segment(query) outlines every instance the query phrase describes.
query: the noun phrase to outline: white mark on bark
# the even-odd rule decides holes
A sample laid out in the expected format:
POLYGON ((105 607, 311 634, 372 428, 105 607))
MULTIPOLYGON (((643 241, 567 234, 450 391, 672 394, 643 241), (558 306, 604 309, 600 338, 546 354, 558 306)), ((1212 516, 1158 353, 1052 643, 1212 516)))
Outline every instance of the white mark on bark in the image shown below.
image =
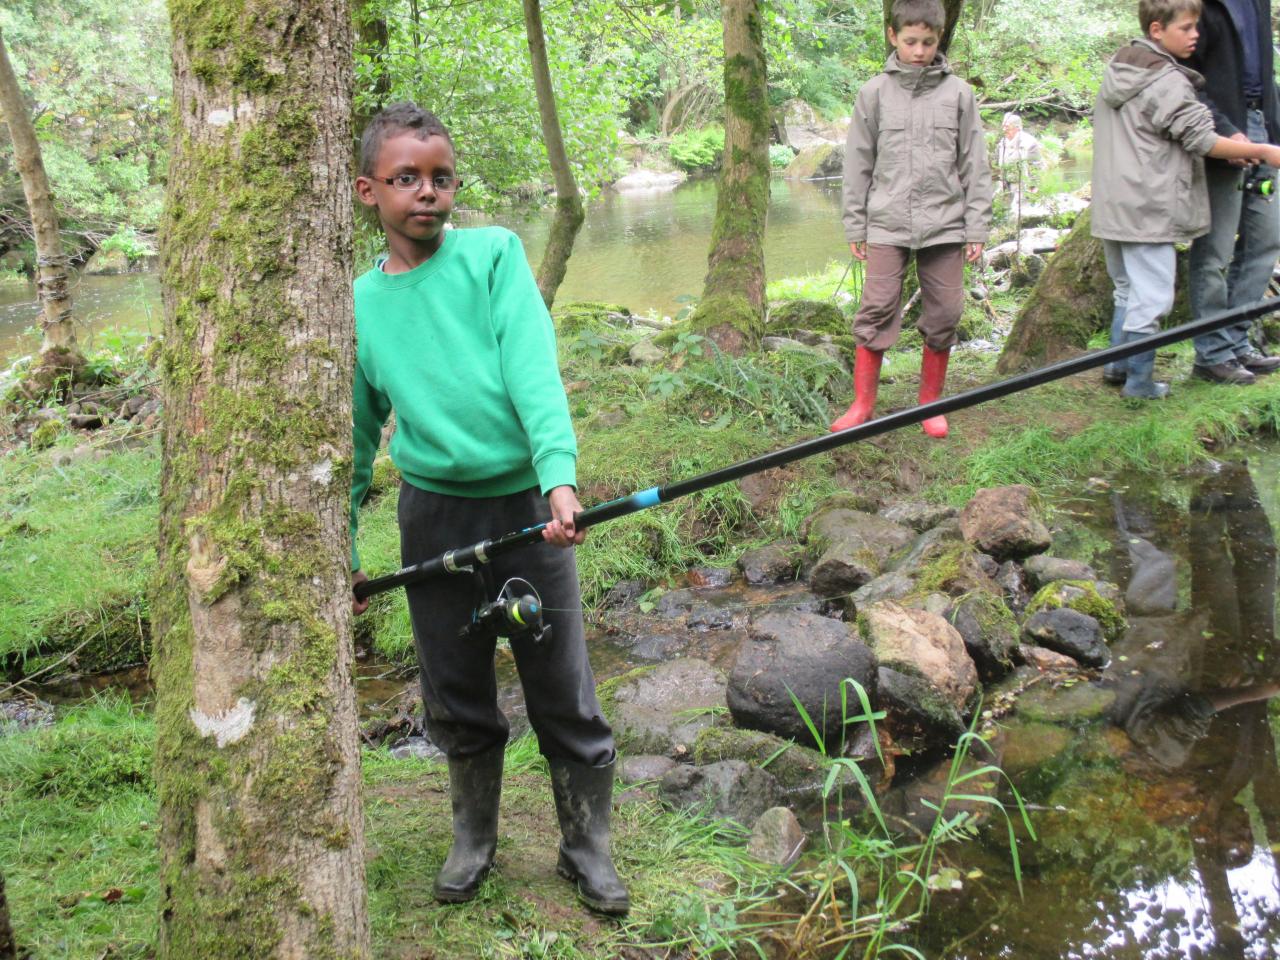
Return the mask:
POLYGON ((205 120, 209 125, 218 126, 225 126, 240 120, 248 119, 252 112, 252 104, 243 104, 225 108, 221 108, 210 110, 205 120))
POLYGON ((326 459, 312 467, 309 476, 312 481, 326 486, 330 483, 332 474, 332 460, 326 459))
POLYGON ((255 717, 256 705, 245 698, 240 698, 232 708, 215 715, 208 715, 196 708, 190 710, 189 715, 198 732, 204 737, 214 736, 218 749, 233 744, 244 738, 252 728, 255 717))

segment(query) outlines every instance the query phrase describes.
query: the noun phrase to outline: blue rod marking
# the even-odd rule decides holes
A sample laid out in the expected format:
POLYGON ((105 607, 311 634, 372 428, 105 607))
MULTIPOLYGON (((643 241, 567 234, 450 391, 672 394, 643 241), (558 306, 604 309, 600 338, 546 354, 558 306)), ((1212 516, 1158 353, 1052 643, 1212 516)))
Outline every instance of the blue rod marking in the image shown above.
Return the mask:
POLYGON ((659 493, 661 489, 656 486, 646 490, 635 493, 628 499, 640 509, 643 509, 657 505, 661 502, 659 493))

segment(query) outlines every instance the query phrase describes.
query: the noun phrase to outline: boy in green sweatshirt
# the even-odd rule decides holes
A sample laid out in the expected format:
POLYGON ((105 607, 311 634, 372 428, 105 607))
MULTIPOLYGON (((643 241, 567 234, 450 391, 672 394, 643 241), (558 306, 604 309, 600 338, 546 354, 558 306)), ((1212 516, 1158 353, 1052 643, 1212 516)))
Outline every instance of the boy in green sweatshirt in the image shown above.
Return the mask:
MULTIPOLYGON (((532 727, 548 760, 562 835, 557 870, 576 884, 580 898, 593 910, 622 915, 630 906, 609 854, 609 824, 615 756, 612 735, 597 699, 585 641, 573 547, 586 535, 574 527, 577 445, 558 368, 554 331, 517 236, 499 227, 445 231, 459 181, 451 137, 437 117, 410 104, 396 104, 379 113, 363 132, 357 191, 360 201, 377 212, 390 254, 354 282, 357 350, 354 384, 354 462, 351 517, 354 582, 365 580, 354 544, 359 506, 368 492, 381 429, 394 409, 397 424, 389 452, 402 477, 398 510, 403 565, 417 564, 449 549, 546 522, 543 544, 495 559, 481 573, 484 593, 514 577, 530 582, 541 598, 554 640, 536 647, 528 636, 510 638, 532 727)), ((445 903, 473 898, 494 859, 507 719, 497 705, 493 640, 460 637, 477 605, 477 589, 469 579, 452 578, 406 587, 419 664, 428 735, 448 756, 455 841, 435 881, 435 896, 445 903)), ((357 614, 368 604, 352 599, 357 614)))

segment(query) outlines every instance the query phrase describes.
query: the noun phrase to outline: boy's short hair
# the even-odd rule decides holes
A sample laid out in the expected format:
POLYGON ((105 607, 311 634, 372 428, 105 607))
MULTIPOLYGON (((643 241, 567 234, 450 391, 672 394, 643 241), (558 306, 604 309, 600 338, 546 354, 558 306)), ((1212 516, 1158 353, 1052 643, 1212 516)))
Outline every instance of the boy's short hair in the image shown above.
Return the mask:
POLYGON ((372 176, 381 148, 385 141, 401 133, 408 133, 420 140, 425 140, 432 136, 441 136, 452 145, 452 139, 447 129, 438 117, 410 102, 402 102, 388 105, 372 118, 366 126, 361 137, 359 172, 361 176, 372 176))
POLYGON ((1202 11, 1202 0, 1139 0, 1138 11, 1140 23, 1144 36, 1149 34, 1150 24, 1158 22, 1165 28, 1175 19, 1187 13, 1192 13, 1199 17, 1202 11))
POLYGON ((945 27, 946 15, 941 0, 894 0, 891 10, 890 25, 895 32, 900 32, 905 26, 924 25, 941 35, 945 27))

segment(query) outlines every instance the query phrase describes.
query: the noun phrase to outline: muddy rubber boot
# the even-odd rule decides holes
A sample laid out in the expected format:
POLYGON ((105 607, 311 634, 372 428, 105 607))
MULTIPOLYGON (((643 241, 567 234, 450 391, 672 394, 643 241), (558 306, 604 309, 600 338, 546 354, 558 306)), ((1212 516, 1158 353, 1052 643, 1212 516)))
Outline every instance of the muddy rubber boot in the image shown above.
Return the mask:
MULTIPOLYGON (((923 404, 937 400, 941 396, 949 359, 950 350, 934 351, 926 346, 923 351, 918 402, 923 404)), ((948 433, 948 424, 945 416, 934 416, 923 421, 922 426, 925 433, 933 438, 945 438, 948 433)))
POLYGON ((854 381, 855 401, 842 416, 831 424, 830 431, 837 432, 864 423, 871 417, 877 395, 883 355, 883 351, 875 351, 858 345, 855 356, 854 381))
POLYGON ((442 903, 461 903, 473 899, 494 861, 505 746, 500 745, 480 754, 448 760, 453 829, 453 842, 445 862, 435 879, 433 896, 442 903))
MULTIPOLYGON (((1128 357, 1128 373, 1121 395, 1128 398, 1145 399, 1162 399, 1169 394, 1169 384, 1153 381, 1155 350, 1128 357)), ((1127 343, 1142 339, 1146 334, 1129 332, 1125 334, 1127 343)))
MULTIPOLYGON (((1122 359, 1103 365, 1102 375, 1104 382, 1114 385, 1123 385, 1127 379, 1129 359, 1122 359)), ((1110 346, 1116 346, 1125 342, 1123 324, 1125 313, 1125 307, 1115 305, 1110 331, 1110 346)))
POLYGON ((629 911, 629 896, 616 871, 610 855, 610 820, 614 774, 614 763, 596 767, 565 760, 549 758, 555 804, 562 835, 556 872, 576 883, 579 899, 591 909, 608 915, 623 915, 629 911))

